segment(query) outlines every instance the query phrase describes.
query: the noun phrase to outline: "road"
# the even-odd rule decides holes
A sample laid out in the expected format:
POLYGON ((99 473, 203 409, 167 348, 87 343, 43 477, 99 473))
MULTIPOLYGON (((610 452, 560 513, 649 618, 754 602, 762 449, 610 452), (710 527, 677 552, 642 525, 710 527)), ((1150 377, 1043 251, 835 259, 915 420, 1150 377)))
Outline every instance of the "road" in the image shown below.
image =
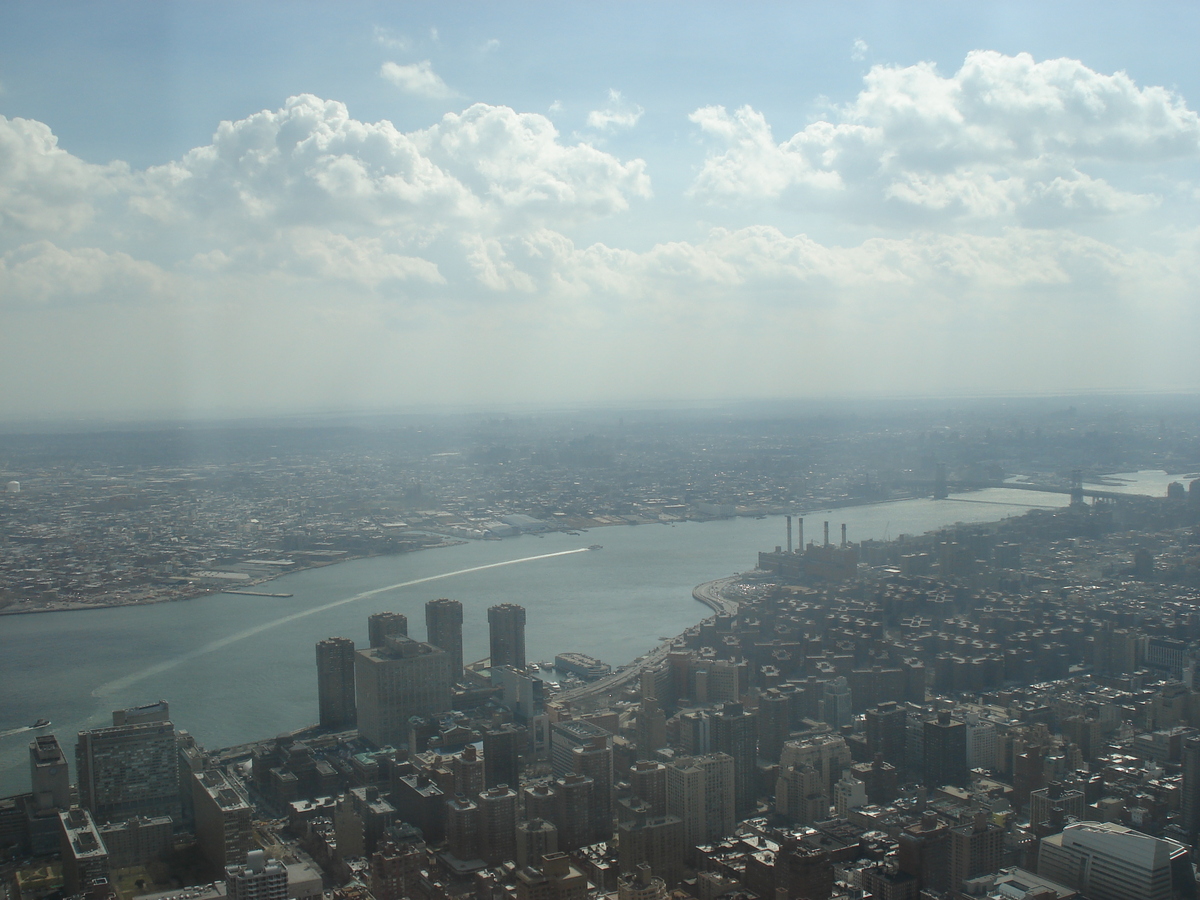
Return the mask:
MULTIPOLYGON (((553 700, 576 702, 592 699, 608 694, 617 694, 633 681, 638 678, 643 670, 663 662, 675 643, 676 637, 662 642, 647 654, 615 673, 584 685, 554 695, 553 700)), ((736 613, 739 602, 723 597, 721 592, 728 586, 739 581, 742 576, 735 575, 698 585, 693 591, 693 598, 717 612, 736 613)))

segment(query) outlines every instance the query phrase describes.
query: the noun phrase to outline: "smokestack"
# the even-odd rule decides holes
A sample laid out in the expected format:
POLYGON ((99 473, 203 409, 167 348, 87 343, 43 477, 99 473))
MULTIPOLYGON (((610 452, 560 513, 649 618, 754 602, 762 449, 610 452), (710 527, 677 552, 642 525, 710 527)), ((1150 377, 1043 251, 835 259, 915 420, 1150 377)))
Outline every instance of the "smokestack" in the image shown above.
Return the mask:
POLYGON ((830 545, 829 536, 829 523, 826 519, 824 522, 824 546, 827 547, 830 545))
POLYGON ((802 553, 805 547, 804 540, 804 517, 798 517, 798 548, 802 553))
POLYGON ((847 543, 847 527, 845 523, 842 523, 841 528, 841 548, 845 550, 847 543))
POLYGON ((792 515, 786 515, 787 529, 787 551, 789 554, 793 552, 792 533, 792 515))

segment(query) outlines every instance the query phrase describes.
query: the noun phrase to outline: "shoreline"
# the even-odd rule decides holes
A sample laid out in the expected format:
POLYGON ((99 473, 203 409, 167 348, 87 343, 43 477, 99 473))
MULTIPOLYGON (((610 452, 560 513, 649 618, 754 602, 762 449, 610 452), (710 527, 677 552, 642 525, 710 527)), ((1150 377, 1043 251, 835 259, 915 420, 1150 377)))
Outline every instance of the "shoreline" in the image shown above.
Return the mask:
POLYGON ((108 599, 93 603, 78 601, 49 601, 63 605, 43 608, 12 608, 17 604, 31 601, 16 601, 9 606, 0 608, 0 616, 26 615, 75 612, 136 606, 137 607, 188 601, 208 596, 226 593, 257 597, 275 597, 284 595, 244 590, 269 583, 284 576, 356 560, 387 556, 401 556, 426 550, 432 550, 465 544, 467 540, 447 538, 441 542, 416 549, 401 552, 348 555, 335 560, 321 561, 299 566, 286 572, 270 575, 266 577, 236 582, 237 588, 200 588, 193 591, 182 591, 180 595, 155 597, 140 599, 108 599))
MULTIPOLYGON (((845 499, 839 502, 825 503, 804 508, 780 509, 748 509, 730 516, 718 516, 699 514, 685 516, 670 520, 641 519, 635 516, 620 517, 621 521, 594 521, 553 528, 541 533, 564 533, 622 526, 674 525, 684 521, 700 523, 742 518, 762 518, 789 515, 803 517, 843 509, 899 503, 924 498, 910 493, 883 499, 845 499)), ((170 588, 159 587, 164 595, 132 599, 116 598, 100 599, 95 602, 77 601, 38 601, 18 600, 0 608, 0 616, 77 612, 91 610, 181 602, 228 592, 218 588, 196 588, 180 590, 178 594, 172 594, 170 588), (20 605, 34 603, 59 605, 33 607, 20 605)), ((236 583, 238 589, 251 588, 268 583, 282 576, 351 561, 386 556, 396 556, 470 543, 471 539, 427 530, 427 534, 435 534, 442 538, 441 542, 407 551, 357 554, 349 554, 334 560, 326 560, 298 566, 288 572, 273 574, 266 577, 236 583)), ((699 585, 693 592, 693 598, 718 612, 726 611, 718 598, 714 603, 697 594, 707 585, 699 585)), ((968 495, 976 490, 960 492, 968 495)), ((491 538, 503 541, 507 538, 491 538)))

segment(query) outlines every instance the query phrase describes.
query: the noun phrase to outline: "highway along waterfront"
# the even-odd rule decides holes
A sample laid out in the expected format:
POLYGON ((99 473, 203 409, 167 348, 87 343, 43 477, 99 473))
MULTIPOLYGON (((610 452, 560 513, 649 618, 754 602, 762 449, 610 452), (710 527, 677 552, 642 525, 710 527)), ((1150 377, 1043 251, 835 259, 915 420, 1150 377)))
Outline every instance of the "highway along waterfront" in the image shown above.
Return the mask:
MULTIPOLYGON (((660 636, 674 636, 713 612, 692 596, 695 586, 753 568, 757 553, 787 541, 782 516, 660 525, 604 528, 577 535, 558 533, 468 544, 402 555, 362 559, 292 574, 269 582, 263 592, 290 596, 213 595, 180 602, 4 618, 0 644, 0 733, 46 717, 70 756, 77 731, 110 723, 110 710, 166 698, 177 727, 191 732, 205 747, 220 748, 299 728, 316 720, 315 642, 329 636, 346 636, 366 646, 366 616, 385 609, 406 614, 414 637, 424 638, 424 602, 442 595, 464 604, 464 655, 469 660, 487 656, 487 606, 515 602, 527 608, 527 653, 529 660, 550 659, 563 650, 587 653, 617 668, 654 649, 660 636)), ((834 534, 846 522, 850 541, 922 532, 956 522, 992 521, 1033 508, 1066 505, 1067 497, 991 488, 943 501, 919 499, 826 511, 804 510, 810 537, 829 519, 834 534)), ((29 790, 27 732, 0 735, 0 796, 29 790)))

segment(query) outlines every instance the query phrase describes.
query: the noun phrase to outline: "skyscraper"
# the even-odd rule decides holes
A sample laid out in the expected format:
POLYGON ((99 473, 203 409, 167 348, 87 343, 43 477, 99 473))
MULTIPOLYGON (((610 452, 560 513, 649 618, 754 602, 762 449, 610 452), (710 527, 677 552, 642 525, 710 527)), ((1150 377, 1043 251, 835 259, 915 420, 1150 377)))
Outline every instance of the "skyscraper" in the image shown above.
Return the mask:
POLYGON ((924 783, 931 788, 949 785, 964 787, 970 784, 969 771, 967 765, 967 729, 963 722, 952 721, 949 711, 941 711, 936 720, 925 721, 923 730, 924 736, 924 783))
POLYGON ((425 611, 428 643, 439 648, 449 655, 451 680, 454 684, 462 677, 463 665, 462 633, 463 613, 462 605, 459 601, 445 598, 441 598, 426 602, 425 611))
POLYGON ((865 714, 865 728, 868 753, 873 757, 877 754, 882 754, 884 760, 898 768, 903 768, 906 762, 905 751, 908 716, 906 708, 894 702, 886 702, 874 708, 867 710, 865 714))
POLYGON ((166 701, 149 706, 113 712, 114 726, 79 732, 76 748, 76 763, 80 804, 92 812, 98 823, 123 820, 137 816, 150 817, 169 816, 177 823, 181 817, 179 767, 174 727, 170 720, 166 701))
POLYGON ((667 765, 667 814, 679 818, 683 825, 683 847, 688 848, 720 838, 732 832, 735 823, 734 802, 734 761, 727 753, 714 753, 701 756, 678 758, 667 765))
POLYGON ((481 858, 493 866, 508 860, 516 860, 516 829, 518 818, 517 794, 512 788, 496 787, 479 794, 477 800, 479 811, 481 839, 481 858))
POLYGON ((195 813, 195 831, 198 843, 206 859, 219 869, 246 863, 248 850, 253 844, 251 819, 253 809, 219 768, 190 774, 195 813))
POLYGON ((519 670, 524 670, 526 666, 525 635, 526 612, 524 608, 518 605, 505 603, 489 608, 488 615, 490 639, 490 667, 511 666, 519 670))
POLYGON ((726 753, 734 759, 735 811, 739 819, 752 814, 756 802, 757 762, 757 738, 755 717, 746 712, 741 703, 725 703, 721 710, 711 717, 712 748, 715 752, 726 753))
POLYGON ((342 730, 354 727, 357 719, 356 710, 354 660, 355 647, 352 640, 340 637, 331 637, 316 643, 316 656, 318 679, 319 720, 321 727, 333 730, 342 730))
POLYGON ((355 678, 357 687, 359 732, 361 737, 379 747, 405 745, 409 738, 409 719, 413 716, 428 716, 448 710, 451 703, 450 680, 447 654, 437 648, 401 635, 387 637, 386 646, 357 651, 355 655, 355 678))
POLYGON ((1185 740, 1182 755, 1182 778, 1181 807, 1184 829, 1189 839, 1194 841, 1200 830, 1200 737, 1190 737, 1185 740))
POLYGON ((374 649, 384 648, 387 636, 400 635, 407 636, 408 632, 407 616, 399 613, 387 611, 373 614, 368 617, 368 634, 370 647, 374 649))
POLYGON ((68 764, 55 735, 50 734, 38 736, 29 746, 32 791, 35 806, 39 810, 59 809, 65 810, 70 808, 70 790, 68 764))
POLYGON ((520 786, 521 755, 527 739, 525 729, 510 723, 506 723, 483 733, 483 758, 486 788, 490 788, 503 784, 516 788, 520 786))
POLYGON ((613 821, 613 753, 605 738, 600 738, 591 746, 572 748, 574 773, 591 778, 593 783, 589 814, 590 844, 612 839, 613 821))

